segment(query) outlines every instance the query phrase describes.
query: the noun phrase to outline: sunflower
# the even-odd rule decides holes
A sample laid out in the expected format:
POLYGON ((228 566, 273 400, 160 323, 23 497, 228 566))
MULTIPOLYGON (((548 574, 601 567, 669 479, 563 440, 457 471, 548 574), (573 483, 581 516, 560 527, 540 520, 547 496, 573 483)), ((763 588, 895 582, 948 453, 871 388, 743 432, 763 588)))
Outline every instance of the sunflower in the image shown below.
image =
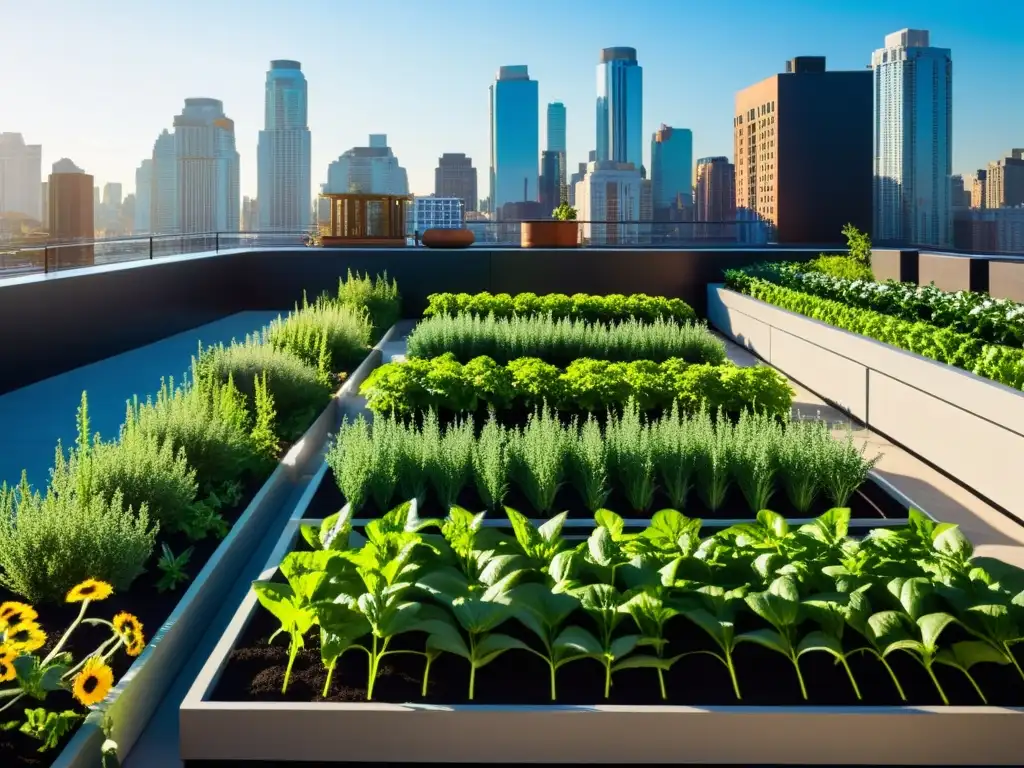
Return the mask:
POLYGON ((5 634, 5 644, 9 649, 25 653, 30 653, 43 647, 47 640, 47 635, 37 623, 31 621, 27 621, 8 628, 5 634))
POLYGON ((6 646, 0 646, 0 682, 10 682, 16 678, 16 671, 14 665, 14 660, 18 657, 18 652, 6 646))
POLYGON ((125 652, 128 656, 133 657, 139 656, 145 647, 145 642, 140 634, 135 640, 127 644, 125 652))
POLYGON ((120 612, 113 617, 112 623, 114 630, 121 638, 128 650, 129 655, 138 655, 145 643, 143 635, 143 626, 137 617, 132 614, 125 612, 120 612), (131 650, 135 646, 139 646, 139 651, 133 654, 131 650))
POLYGON ((24 603, 13 601, 9 601, 0 604, 0 632, 8 627, 25 622, 33 621, 39 617, 34 608, 24 603))
POLYGON ((72 692, 75 698, 83 705, 88 707, 104 701, 113 686, 113 671, 99 657, 91 657, 85 663, 83 667, 74 679, 72 686, 72 692))
POLYGON ((86 579, 72 588, 67 594, 66 599, 67 603, 80 602, 87 600, 94 601, 102 600, 110 596, 113 592, 113 588, 109 583, 102 581, 90 579, 86 579))

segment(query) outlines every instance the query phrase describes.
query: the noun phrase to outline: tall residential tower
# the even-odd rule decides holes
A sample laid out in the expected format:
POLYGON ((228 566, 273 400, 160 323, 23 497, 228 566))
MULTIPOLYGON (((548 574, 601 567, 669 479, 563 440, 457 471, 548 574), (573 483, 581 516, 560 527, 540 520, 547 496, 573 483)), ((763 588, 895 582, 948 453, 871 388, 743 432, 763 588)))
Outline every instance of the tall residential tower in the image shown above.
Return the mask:
POLYGON ((304 230, 309 226, 311 211, 311 136, 308 126, 307 83, 299 62, 287 60, 273 60, 266 77, 265 96, 265 127, 259 134, 258 147, 258 228, 262 231, 287 231, 304 230))
POLYGON ((642 68, 637 61, 636 49, 627 47, 614 47, 602 49, 597 69, 596 135, 596 160, 600 162, 632 163, 638 171, 642 168, 643 137, 642 124, 642 98, 643 85, 642 68))
POLYGON ((490 209, 500 219, 504 206, 511 203, 534 202, 538 200, 539 120, 538 82, 530 79, 526 64, 500 67, 495 81, 489 88, 490 110, 490 209))
POLYGON ((937 247, 948 246, 952 241, 951 183, 952 169, 952 62, 950 49, 930 47, 929 31, 905 29, 885 36, 884 47, 873 52, 871 63, 874 79, 874 240, 884 242, 937 247))
POLYGON ((206 98, 186 98, 183 112, 174 118, 179 222, 181 233, 237 232, 239 228, 240 208, 239 156, 235 144, 234 122, 225 115, 221 100, 206 98))

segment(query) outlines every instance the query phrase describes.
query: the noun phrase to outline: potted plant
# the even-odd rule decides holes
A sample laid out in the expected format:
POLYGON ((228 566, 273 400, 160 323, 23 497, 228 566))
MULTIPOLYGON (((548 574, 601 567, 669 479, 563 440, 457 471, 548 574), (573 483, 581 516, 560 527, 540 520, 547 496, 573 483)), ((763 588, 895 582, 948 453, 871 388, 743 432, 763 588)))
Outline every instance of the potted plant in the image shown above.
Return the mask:
POLYGON ((553 220, 542 220, 522 221, 521 226, 521 248, 576 248, 579 244, 579 234, 576 209, 563 202, 552 213, 553 220))

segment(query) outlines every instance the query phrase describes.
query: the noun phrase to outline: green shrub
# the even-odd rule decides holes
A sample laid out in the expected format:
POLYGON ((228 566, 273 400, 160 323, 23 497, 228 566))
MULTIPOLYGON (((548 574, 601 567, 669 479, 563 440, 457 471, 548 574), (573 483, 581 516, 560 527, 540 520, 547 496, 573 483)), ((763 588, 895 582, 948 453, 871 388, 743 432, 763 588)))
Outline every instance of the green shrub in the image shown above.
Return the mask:
POLYGON ((749 408, 779 417, 787 417, 791 406, 792 391, 783 375, 766 366, 741 368, 730 363, 716 366, 705 364, 690 365, 676 358, 659 364, 648 360, 625 363, 584 359, 575 361, 563 371, 537 358, 522 358, 508 362, 510 398, 502 385, 500 397, 492 397, 479 383, 481 378, 467 369, 494 371, 494 361, 481 357, 463 366, 447 354, 441 357, 386 364, 373 371, 360 388, 373 412, 408 414, 440 407, 457 412, 475 411, 482 403, 497 410, 518 402, 531 408, 546 404, 563 409, 598 411, 621 406, 630 398, 635 398, 644 409, 669 408, 675 403, 688 412, 702 408, 723 409, 734 414, 749 408))
POLYGON ((728 271, 727 286, 767 303, 882 342, 974 373, 1017 389, 1024 389, 1024 349, 985 344, 976 337, 923 322, 913 322, 824 299, 774 284, 742 271, 728 271))
POLYGON ((859 280, 874 281, 874 276, 871 267, 858 260, 848 256, 840 256, 823 254, 806 265, 804 271, 809 272, 815 272, 847 280, 859 280))
POLYGON ((387 271, 372 278, 367 273, 363 275, 348 269, 347 278, 339 279, 337 299, 340 304, 356 310, 365 310, 369 315, 373 329, 372 339, 376 340, 401 318, 401 297, 395 280, 388 281, 387 271))
POLYGON ((332 384, 319 371, 289 352, 277 349, 266 342, 265 335, 249 335, 243 343, 233 341, 230 346, 220 345, 202 350, 197 363, 199 377, 210 375, 220 382, 227 382, 230 378, 249 403, 255 403, 256 378, 265 374, 267 388, 277 409, 278 419, 278 435, 285 443, 296 440, 323 409, 331 397, 332 384))
POLYGON ((252 420, 247 410, 245 399, 230 380, 223 383, 209 375, 203 375, 193 365, 193 380, 188 386, 175 385, 172 379, 163 381, 155 398, 129 404, 125 426, 163 444, 168 442, 184 452, 190 466, 196 470, 200 497, 215 497, 228 505, 236 503, 241 493, 240 480, 247 471, 262 471, 277 455, 261 453, 251 436, 252 420))
POLYGON ((17 488, 0 487, 0 582, 14 593, 31 601, 62 602, 69 588, 89 578, 109 582, 116 590, 126 590, 142 571, 152 553, 159 525, 151 523, 146 500, 136 508, 126 504, 121 489, 111 484, 123 483, 136 498, 152 497, 179 509, 195 491, 187 467, 171 453, 161 454, 150 445, 138 450, 136 442, 124 449, 90 439, 85 395, 78 413, 78 445, 65 456, 63 446, 58 442, 51 479, 44 495, 30 489, 25 474, 17 488), (169 457, 171 466, 161 468, 152 461, 169 457), (138 470, 130 463, 133 457, 145 465, 138 470), (144 470, 159 477, 143 478, 144 470))
POLYGON ((682 359, 692 363, 723 363, 726 359, 724 344, 702 325, 677 323, 658 319, 651 323, 644 323, 631 319, 613 324, 575 320, 566 317, 556 321, 553 314, 545 316, 532 315, 501 318, 464 313, 459 315, 439 315, 421 321, 408 339, 408 355, 416 357, 433 357, 450 351, 461 362, 484 354, 502 364, 522 356, 537 356, 555 364, 567 364, 576 358, 589 357, 614 361, 682 359))
POLYGON ((271 346, 291 353, 310 366, 336 373, 351 370, 363 360, 370 345, 372 327, 365 310, 321 296, 311 305, 304 298, 302 306, 297 305, 292 313, 285 318, 278 317, 268 326, 266 338, 271 346))
POLYGON ((594 322, 611 322, 631 319, 648 322, 659 320, 683 322, 694 322, 697 316, 692 308, 681 299, 636 294, 629 296, 618 294, 603 296, 583 294, 549 294, 541 296, 531 292, 512 295, 505 293, 493 295, 486 291, 477 294, 459 293, 445 293, 433 294, 428 297, 428 306, 424 313, 426 317, 471 313, 483 315, 493 314, 498 318, 509 318, 515 316, 550 315, 557 320, 566 318, 594 322))

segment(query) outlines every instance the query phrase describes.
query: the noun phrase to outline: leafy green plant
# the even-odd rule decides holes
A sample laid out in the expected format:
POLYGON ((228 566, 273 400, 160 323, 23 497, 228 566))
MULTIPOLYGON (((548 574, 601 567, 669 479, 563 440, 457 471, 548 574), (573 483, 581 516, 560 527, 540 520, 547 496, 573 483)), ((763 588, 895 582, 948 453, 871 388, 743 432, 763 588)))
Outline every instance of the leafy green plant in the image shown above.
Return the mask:
POLYGON ((530 416, 526 426, 520 430, 514 430, 509 432, 509 448, 511 455, 511 471, 518 480, 534 508, 543 513, 551 512, 565 475, 566 453, 566 436, 561 424, 555 415, 545 407, 530 416))
POLYGON ((553 210, 551 214, 553 219, 564 222, 569 221, 575 221, 577 217, 577 213, 576 209, 567 203, 563 202, 553 210))
POLYGON ((681 600, 680 609, 682 615, 706 633, 718 648, 718 652, 706 649, 690 652, 694 654, 706 654, 719 661, 727 668, 737 701, 742 699, 733 659, 736 648, 740 641, 736 631, 736 619, 738 610, 745 597, 746 587, 729 590, 713 585, 707 585, 698 588, 681 600))
MULTIPOLYGON (((652 423, 651 434, 653 445, 653 456, 658 478, 673 507, 684 510, 692 488, 702 447, 698 439, 699 432, 691 428, 692 422, 682 416, 675 402, 669 412, 660 419, 652 423)), ((697 418, 706 419, 708 414, 702 413, 697 418)))
POLYGON ((874 277, 870 266, 850 256, 844 256, 823 254, 804 266, 805 271, 814 272, 842 279, 873 281, 874 277))
POLYGON ((655 440, 652 429, 641 417, 635 401, 630 401, 621 417, 609 414, 605 435, 607 445, 610 473, 619 480, 631 507, 638 512, 650 509, 656 491, 654 458, 655 454, 655 440))
POLYGON ((268 325, 266 340, 271 346, 294 354, 309 366, 336 374, 348 370, 362 362, 371 343, 371 324, 364 306, 342 303, 321 295, 314 303, 310 304, 304 295, 302 305, 296 304, 295 309, 285 318, 279 317, 268 325))
POLYGON ((188 547, 176 556, 167 543, 163 542, 161 546, 161 556, 157 562, 157 566, 161 574, 157 584, 157 591, 162 592, 173 591, 190 579, 187 569, 195 547, 188 547))
POLYGON ((401 318, 401 297, 396 280, 389 280, 386 270, 382 275, 370 277, 369 273, 361 274, 350 269, 344 279, 340 278, 337 294, 337 302, 342 306, 366 311, 372 321, 373 331, 372 339, 376 339, 401 318))
POLYGON ((560 646, 568 653, 597 660, 603 665, 605 673, 604 696, 609 699, 613 673, 619 669, 623 660, 633 652, 643 639, 640 634, 630 634, 613 637, 616 629, 626 614, 621 609, 626 601, 624 595, 608 584, 593 584, 574 590, 572 594, 579 599, 584 610, 591 618, 597 630, 596 635, 581 627, 569 627, 560 634, 560 646))
POLYGON ((866 481, 870 471, 881 458, 880 454, 870 459, 863 458, 867 448, 866 442, 859 449, 854 443, 852 432, 848 429, 844 442, 833 441, 829 443, 829 449, 824 456, 826 468, 823 474, 825 491, 834 507, 845 507, 854 491, 866 481))
POLYGON ((369 425, 363 417, 359 415, 355 422, 344 422, 326 455, 326 460, 347 502, 354 511, 360 509, 368 499, 369 486, 373 475, 374 459, 374 447, 369 425))
POLYGON ((733 430, 720 412, 717 421, 713 426, 709 416, 697 421, 694 426, 698 430, 694 439, 699 440, 702 446, 696 466, 697 490, 704 504, 711 510, 717 510, 724 502, 735 466, 733 459, 733 430))
POLYGON ((539 296, 533 293, 523 293, 513 296, 506 293, 494 294, 485 292, 476 294, 460 293, 441 293, 428 295, 428 305, 423 316, 454 315, 466 312, 482 315, 492 314, 500 318, 518 316, 549 315, 556 319, 571 318, 592 321, 610 322, 632 318, 649 322, 657 319, 691 322, 696 320, 695 310, 680 299, 636 294, 629 296, 618 294, 603 296, 584 294, 550 294, 539 296))
MULTIPOLYGON (((756 510, 767 509, 769 501, 774 492, 780 444, 783 438, 781 427, 774 419, 745 411, 741 414, 732 436, 732 448, 729 454, 730 470, 751 509, 756 510)), ((862 484, 866 479, 866 475, 853 488, 862 484)), ((713 492, 709 497, 716 498, 713 492)))
POLYGON ((607 469, 608 465, 607 446, 600 427, 593 416, 589 415, 578 432, 578 439, 572 434, 577 428, 575 421, 569 434, 567 454, 573 484, 580 494, 588 510, 595 512, 604 507, 610 492, 607 469))
POLYGON ((613 361, 651 360, 657 362, 675 357, 691 363, 723 364, 727 360, 723 342, 700 324, 679 324, 673 321, 657 319, 649 323, 629 319, 611 323, 590 322, 568 318, 556 319, 552 316, 517 316, 500 318, 490 315, 459 314, 434 316, 421 321, 408 338, 408 355, 426 358, 451 353, 462 362, 485 355, 503 364, 523 356, 537 356, 553 364, 567 364, 580 357, 598 358, 613 361))
POLYGON ((783 655, 791 661, 797 676, 802 697, 806 700, 808 696, 806 687, 799 663, 801 653, 798 637, 798 628, 803 619, 799 591, 795 580, 788 576, 781 576, 773 581, 765 591, 749 593, 744 598, 749 609, 769 624, 772 628, 752 630, 741 634, 736 637, 737 642, 752 642, 783 655))
POLYGON ((479 495, 489 509, 496 509, 502 504, 508 489, 509 465, 510 461, 508 439, 505 429, 498 423, 492 411, 472 449, 473 476, 479 495))

